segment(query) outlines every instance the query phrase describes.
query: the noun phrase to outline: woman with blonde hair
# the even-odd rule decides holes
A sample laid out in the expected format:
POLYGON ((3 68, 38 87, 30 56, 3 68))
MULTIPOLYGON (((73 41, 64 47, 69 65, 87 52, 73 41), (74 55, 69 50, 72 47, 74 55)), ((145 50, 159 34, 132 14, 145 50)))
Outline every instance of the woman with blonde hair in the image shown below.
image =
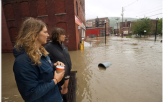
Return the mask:
POLYGON ((40 20, 35 19, 30 17, 30 18, 24 21, 20 29, 17 39, 16 43, 13 49, 13 53, 16 59, 15 60, 13 67, 14 74, 18 89, 21 95, 25 102, 62 102, 62 97, 60 92, 61 88, 62 87, 58 84, 62 79, 64 75, 65 71, 61 72, 62 73, 57 73, 53 70, 53 66, 59 65, 64 66, 66 66, 61 62, 57 62, 53 64, 51 62, 47 52, 42 45, 42 44, 46 44, 49 33, 48 35, 46 24, 40 20))

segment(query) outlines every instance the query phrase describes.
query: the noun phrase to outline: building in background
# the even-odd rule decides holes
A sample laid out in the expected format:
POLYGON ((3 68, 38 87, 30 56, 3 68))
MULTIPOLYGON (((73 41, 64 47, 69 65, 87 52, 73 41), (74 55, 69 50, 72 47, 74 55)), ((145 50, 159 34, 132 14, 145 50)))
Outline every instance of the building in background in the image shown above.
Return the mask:
POLYGON ((109 33, 112 34, 113 34, 113 27, 109 27, 109 33))
POLYGON ((150 34, 153 35, 155 34, 156 28, 156 19, 150 19, 150 23, 152 23, 152 26, 150 34))
MULTIPOLYGON (((120 22, 119 27, 119 34, 122 34, 122 30, 123 32, 123 33, 124 36, 132 34, 131 28, 135 21, 127 21, 127 19, 125 19, 125 22, 121 23, 123 22, 120 22)), ((152 23, 152 26, 151 30, 149 34, 150 35, 154 34, 154 30, 156 29, 156 19, 150 19, 150 23, 152 23)), ((142 19, 143 19, 143 18, 142 17, 142 19)))
POLYGON ((105 32, 105 28, 88 28, 90 29, 86 29, 86 37, 95 37, 104 36, 105 34, 104 30, 105 32))
POLYGON ((78 50, 79 42, 81 41, 82 37, 85 37, 85 28, 86 30, 85 23, 85 0, 3 0, 2 3, 2 52, 12 52, 12 50, 16 40, 16 36, 18 35, 18 32, 23 21, 29 17, 32 17, 40 19, 46 23, 48 28, 48 33, 51 34, 51 32, 54 27, 58 27, 63 28, 66 32, 66 39, 64 43, 68 49, 69 50, 78 50))
POLYGON ((125 22, 120 22, 119 27, 119 33, 121 36, 123 32, 123 35, 127 35, 131 34, 131 21, 127 21, 127 19, 125 19, 125 22))
POLYGON ((97 36, 104 36, 105 34, 105 27, 104 23, 106 19, 106 35, 109 35, 110 31, 109 27, 110 29, 110 19, 109 21, 108 17, 100 18, 97 17, 96 19, 90 19, 86 21, 86 29, 87 27, 86 32, 86 36, 92 35, 94 31, 94 35, 97 36), (96 31, 98 32, 95 32, 96 31))
POLYGON ((119 35, 119 28, 116 26, 114 26, 114 34, 119 35))

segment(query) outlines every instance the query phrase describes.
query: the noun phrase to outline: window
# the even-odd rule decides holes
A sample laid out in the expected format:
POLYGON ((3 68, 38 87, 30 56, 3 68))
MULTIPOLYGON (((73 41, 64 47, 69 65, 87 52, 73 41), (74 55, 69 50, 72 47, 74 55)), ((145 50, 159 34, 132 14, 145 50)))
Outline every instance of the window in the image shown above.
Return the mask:
POLYGON ((29 6, 28 2, 21 2, 21 10, 22 18, 29 17, 30 17, 29 6))
POLYGON ((46 5, 45 0, 37 0, 37 6, 38 16, 45 15, 47 15, 46 9, 46 5))
POLYGON ((4 7, 4 12, 7 20, 8 19, 14 19, 14 15, 13 8, 11 4, 6 4, 4 7))
POLYGON ((55 12, 56 14, 61 13, 65 13, 65 4, 64 0, 55 0, 55 12))

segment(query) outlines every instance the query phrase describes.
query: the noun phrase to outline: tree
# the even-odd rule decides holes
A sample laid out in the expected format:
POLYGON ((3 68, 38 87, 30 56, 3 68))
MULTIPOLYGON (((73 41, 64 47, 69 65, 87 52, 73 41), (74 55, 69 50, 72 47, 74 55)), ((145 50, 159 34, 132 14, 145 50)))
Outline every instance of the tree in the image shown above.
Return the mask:
POLYGON ((151 30, 152 26, 152 23, 150 23, 150 19, 148 18, 142 18, 144 19, 140 19, 135 22, 134 21, 134 25, 133 23, 131 28, 134 35, 135 34, 139 34, 141 38, 142 33, 143 34, 149 34, 151 30), (146 32, 143 31, 146 30, 146 32))
POLYGON ((157 29, 157 33, 162 34, 162 18, 158 20, 157 29))

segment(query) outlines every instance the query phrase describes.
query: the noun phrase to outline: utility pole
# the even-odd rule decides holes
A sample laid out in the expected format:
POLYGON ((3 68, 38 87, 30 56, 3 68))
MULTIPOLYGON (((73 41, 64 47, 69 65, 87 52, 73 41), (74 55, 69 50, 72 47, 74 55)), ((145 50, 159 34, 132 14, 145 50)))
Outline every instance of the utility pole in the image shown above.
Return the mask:
POLYGON ((104 23, 105 23, 105 45, 106 43, 106 19, 104 23))
POLYGON ((157 25, 159 18, 156 18, 156 30, 155 37, 155 41, 156 41, 157 29, 157 25))
POLYGON ((121 28, 122 34, 122 39, 123 37, 123 6, 122 8, 122 15, 121 13, 122 19, 122 30, 121 28))
POLYGON ((119 38, 118 27, 118 21, 117 23, 117 32, 119 38))
POLYGON ((117 22, 117 32, 119 38, 119 34, 118 25, 118 19, 119 21, 118 17, 116 20, 117 20, 116 24, 117 22))

